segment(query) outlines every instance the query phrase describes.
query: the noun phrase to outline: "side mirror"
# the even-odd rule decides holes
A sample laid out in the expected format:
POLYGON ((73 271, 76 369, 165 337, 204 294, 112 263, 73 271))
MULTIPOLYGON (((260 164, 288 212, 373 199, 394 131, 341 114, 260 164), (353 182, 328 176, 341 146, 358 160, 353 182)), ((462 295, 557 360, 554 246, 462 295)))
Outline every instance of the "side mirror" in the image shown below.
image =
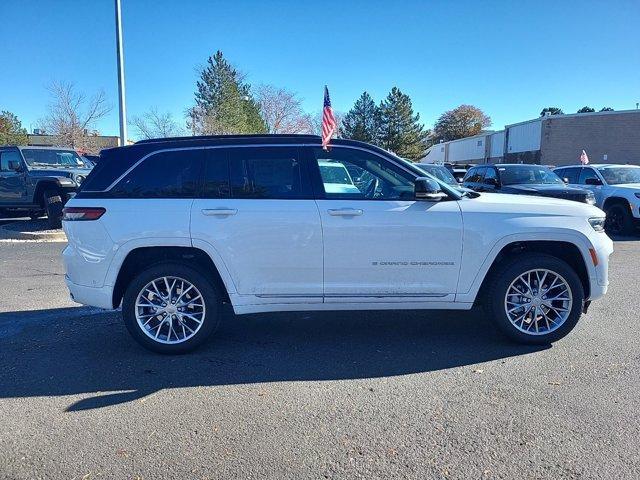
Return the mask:
POLYGON ((485 183, 492 186, 497 188, 499 186, 498 181, 496 178, 489 178, 485 180, 485 183))
POLYGON ((442 191, 439 183, 432 179, 427 177, 419 177, 415 179, 414 192, 414 196, 416 200, 435 201, 439 201, 447 197, 447 194, 442 191))
POLYGON ((602 185, 602 181, 598 178, 587 178, 585 182, 586 186, 587 185, 597 186, 602 185))

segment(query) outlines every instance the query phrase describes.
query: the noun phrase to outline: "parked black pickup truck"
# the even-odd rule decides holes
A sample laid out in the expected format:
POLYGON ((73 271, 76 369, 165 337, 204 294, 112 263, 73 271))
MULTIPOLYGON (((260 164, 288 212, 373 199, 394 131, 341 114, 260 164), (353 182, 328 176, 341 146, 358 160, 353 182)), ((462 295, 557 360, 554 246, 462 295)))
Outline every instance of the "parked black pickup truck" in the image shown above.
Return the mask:
POLYGON ((46 212, 51 228, 59 228, 61 224, 62 208, 68 199, 73 196, 79 186, 91 170, 90 165, 71 149, 51 147, 11 146, 0 146, 0 214, 14 215, 20 213, 35 218, 46 212))
POLYGON ((462 184, 466 188, 481 192, 487 192, 541 196, 571 200, 594 205, 595 201, 594 194, 588 190, 569 186, 559 177, 546 166, 529 164, 497 164, 493 165, 481 165, 471 168, 467 173, 462 184))

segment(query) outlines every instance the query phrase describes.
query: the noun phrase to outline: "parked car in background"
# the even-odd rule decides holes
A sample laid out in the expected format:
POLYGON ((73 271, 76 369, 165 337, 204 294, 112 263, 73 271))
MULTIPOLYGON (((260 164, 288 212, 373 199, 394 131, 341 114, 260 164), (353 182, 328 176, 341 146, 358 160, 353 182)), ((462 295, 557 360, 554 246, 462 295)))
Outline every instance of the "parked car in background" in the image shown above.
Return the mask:
POLYGON ((60 228, 63 206, 74 194, 91 170, 90 166, 72 149, 50 147, 6 146, 0 148, 0 211, 13 215, 22 214, 35 218, 46 213, 51 228, 60 228))
POLYGON ((495 165, 483 165, 474 167, 469 170, 463 181, 463 186, 476 191, 540 196, 557 198, 576 201, 592 205, 596 204, 593 193, 586 189, 567 186, 562 179, 546 166, 527 164, 497 164, 495 165))
POLYGON ((460 187, 460 183, 458 181, 447 167, 443 165, 431 164, 426 164, 420 163, 415 165, 425 172, 449 185, 456 187, 460 187))
POLYGON ((476 164, 461 164, 445 163, 444 165, 452 174, 456 180, 461 184, 469 168, 472 168, 476 164))
POLYGON ((63 253, 67 283, 74 301, 104 308, 122 307, 123 321, 134 338, 145 347, 165 354, 189 351, 205 341, 220 323, 222 303, 230 303, 236 314, 279 311, 437 309, 470 310, 474 304, 483 304, 499 328, 514 341, 546 345, 570 333, 591 301, 604 296, 608 283, 608 259, 614 244, 603 232, 604 213, 593 206, 547 198, 463 192, 424 174, 420 168, 380 148, 352 140, 332 140, 330 150, 324 150, 318 136, 267 135, 254 136, 192 137, 149 141, 102 151, 99 164, 75 197, 65 206, 63 223, 69 242, 63 253), (344 167, 356 187, 351 188, 344 167))
POLYGON ((597 206, 605 211, 607 217, 606 224, 607 231, 614 234, 632 234, 640 224, 640 166, 615 164, 595 164, 591 165, 585 165, 565 166, 554 169, 555 173, 571 185, 587 189, 593 192, 597 206))

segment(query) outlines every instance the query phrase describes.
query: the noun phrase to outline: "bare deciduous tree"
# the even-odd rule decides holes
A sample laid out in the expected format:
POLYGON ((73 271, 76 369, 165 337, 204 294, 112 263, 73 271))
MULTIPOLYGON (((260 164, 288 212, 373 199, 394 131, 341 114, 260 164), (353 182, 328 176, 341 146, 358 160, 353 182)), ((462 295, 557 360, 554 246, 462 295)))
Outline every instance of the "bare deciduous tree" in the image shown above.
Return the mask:
POLYGON ((152 107, 141 115, 132 117, 130 123, 137 130, 138 136, 143 139, 159 138, 174 137, 183 135, 184 131, 173 118, 170 112, 160 112, 156 107, 152 107))
POLYGON ((92 153, 97 153, 99 146, 95 138, 99 134, 95 129, 96 123, 110 112, 112 107, 108 102, 104 91, 100 90, 89 99, 84 93, 76 91, 74 84, 70 82, 53 82, 48 88, 53 101, 48 107, 48 113, 46 117, 39 121, 39 126, 47 133, 57 137, 56 145, 70 147, 92 153))
POLYGON ((267 126, 268 133, 275 134, 299 134, 312 133, 314 129, 313 124, 313 118, 302 110, 301 101, 296 94, 285 89, 276 87, 269 85, 263 85, 258 88, 257 101, 260 107, 261 114, 267 126))

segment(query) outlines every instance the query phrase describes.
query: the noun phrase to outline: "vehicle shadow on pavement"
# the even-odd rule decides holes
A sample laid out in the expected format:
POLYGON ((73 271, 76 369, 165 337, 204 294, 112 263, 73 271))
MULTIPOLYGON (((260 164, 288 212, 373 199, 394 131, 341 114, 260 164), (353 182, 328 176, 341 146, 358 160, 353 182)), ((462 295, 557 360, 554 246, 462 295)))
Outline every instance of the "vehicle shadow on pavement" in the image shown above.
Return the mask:
POLYGON ((226 312, 221 328, 203 347, 192 353, 179 356, 164 356, 148 352, 136 344, 124 327, 118 311, 89 316, 73 316, 72 309, 0 313, 0 398, 41 396, 92 395, 70 405, 66 411, 93 409, 132 401, 163 389, 286 381, 310 381, 375 378, 429 372, 531 353, 547 348, 517 345, 504 340, 478 312, 400 311, 286 313, 237 316, 226 312))

